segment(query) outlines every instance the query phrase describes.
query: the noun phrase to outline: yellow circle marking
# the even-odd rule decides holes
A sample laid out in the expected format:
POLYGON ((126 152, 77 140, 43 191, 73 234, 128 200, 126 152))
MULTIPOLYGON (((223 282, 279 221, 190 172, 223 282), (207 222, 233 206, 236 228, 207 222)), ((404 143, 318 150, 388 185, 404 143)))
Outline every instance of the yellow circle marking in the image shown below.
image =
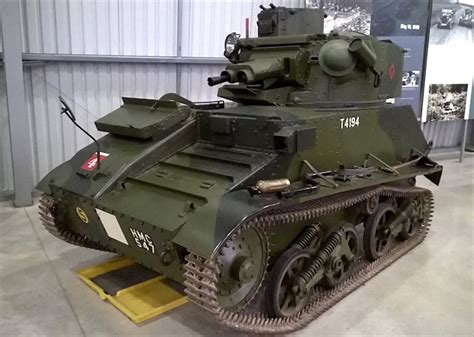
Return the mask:
POLYGON ((84 210, 79 207, 76 207, 76 213, 81 220, 83 222, 87 224, 89 223, 89 220, 87 215, 84 210))

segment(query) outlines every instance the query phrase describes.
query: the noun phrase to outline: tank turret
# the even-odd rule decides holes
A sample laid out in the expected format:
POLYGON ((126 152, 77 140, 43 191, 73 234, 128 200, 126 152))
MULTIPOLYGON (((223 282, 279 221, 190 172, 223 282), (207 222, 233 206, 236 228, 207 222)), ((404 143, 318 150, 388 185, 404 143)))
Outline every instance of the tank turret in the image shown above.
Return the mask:
POLYGON ((218 96, 238 102, 277 105, 341 106, 366 104, 382 104, 386 99, 400 96, 403 65, 403 49, 389 41, 380 41, 375 38, 355 32, 322 34, 323 12, 317 9, 282 9, 280 6, 262 10, 258 17, 259 36, 255 38, 240 38, 235 32, 226 38, 233 41, 232 48, 227 42, 225 54, 232 63, 225 68, 219 76, 207 79, 210 86, 226 82, 231 83, 219 89, 218 96))

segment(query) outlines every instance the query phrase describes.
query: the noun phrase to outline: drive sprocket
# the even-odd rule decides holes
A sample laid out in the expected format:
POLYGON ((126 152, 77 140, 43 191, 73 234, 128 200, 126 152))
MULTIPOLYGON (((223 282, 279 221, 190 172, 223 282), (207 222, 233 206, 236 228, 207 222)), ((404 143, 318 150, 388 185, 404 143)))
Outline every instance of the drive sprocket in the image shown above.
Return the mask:
POLYGON ((63 216, 60 216, 61 208, 60 202, 51 196, 43 193, 39 203, 39 213, 42 224, 47 231, 54 236, 64 241, 77 246, 104 251, 110 251, 109 249, 93 241, 87 237, 71 231, 65 223, 64 224, 63 216))
POLYGON ((245 307, 253 298, 260 288, 262 284, 267 268, 269 256, 269 241, 264 230, 259 228, 246 228, 239 231, 224 243, 220 250, 216 261, 219 267, 217 300, 221 306, 232 311, 237 311, 245 307))

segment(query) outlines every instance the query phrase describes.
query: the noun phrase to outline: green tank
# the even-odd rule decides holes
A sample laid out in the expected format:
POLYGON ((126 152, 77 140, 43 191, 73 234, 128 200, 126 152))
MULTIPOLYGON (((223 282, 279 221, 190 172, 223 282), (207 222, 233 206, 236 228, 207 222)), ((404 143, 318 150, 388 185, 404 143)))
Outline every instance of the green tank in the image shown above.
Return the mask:
MULTIPOLYGON (((354 32, 334 32, 323 34, 324 13, 316 9, 292 9, 270 5, 258 14, 258 38, 229 34, 225 42, 225 56, 231 61, 221 73, 208 79, 209 85, 224 83, 217 96, 235 102, 224 108, 224 101, 194 103, 176 94, 168 94, 158 99, 123 98, 123 106, 94 122, 97 128, 107 134, 49 173, 37 186, 44 194, 40 206, 40 215, 46 229, 54 235, 72 244, 121 254, 184 285, 189 300, 209 312, 224 325, 252 333, 282 333, 301 328, 422 241, 428 232, 433 206, 431 191, 415 186, 416 176, 424 176, 437 185, 443 168, 428 157, 431 145, 427 144, 411 107, 386 104, 387 99, 400 96, 403 71, 403 50, 394 43, 354 32)), ((75 123, 74 116, 63 101, 63 110, 75 123)))

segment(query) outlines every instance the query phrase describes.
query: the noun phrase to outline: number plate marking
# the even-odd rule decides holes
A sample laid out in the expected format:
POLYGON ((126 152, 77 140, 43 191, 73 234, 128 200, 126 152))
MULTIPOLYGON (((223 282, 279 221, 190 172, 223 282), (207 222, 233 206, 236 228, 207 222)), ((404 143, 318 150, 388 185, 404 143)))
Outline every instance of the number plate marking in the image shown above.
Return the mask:
POLYGON ((152 253, 155 253, 155 247, 153 242, 150 236, 149 235, 138 230, 130 227, 130 231, 134 239, 137 246, 138 247, 152 253))
POLYGON ((360 124, 360 117, 358 116, 351 116, 353 117, 340 118, 340 128, 342 129, 347 128, 351 128, 358 127, 360 124))

